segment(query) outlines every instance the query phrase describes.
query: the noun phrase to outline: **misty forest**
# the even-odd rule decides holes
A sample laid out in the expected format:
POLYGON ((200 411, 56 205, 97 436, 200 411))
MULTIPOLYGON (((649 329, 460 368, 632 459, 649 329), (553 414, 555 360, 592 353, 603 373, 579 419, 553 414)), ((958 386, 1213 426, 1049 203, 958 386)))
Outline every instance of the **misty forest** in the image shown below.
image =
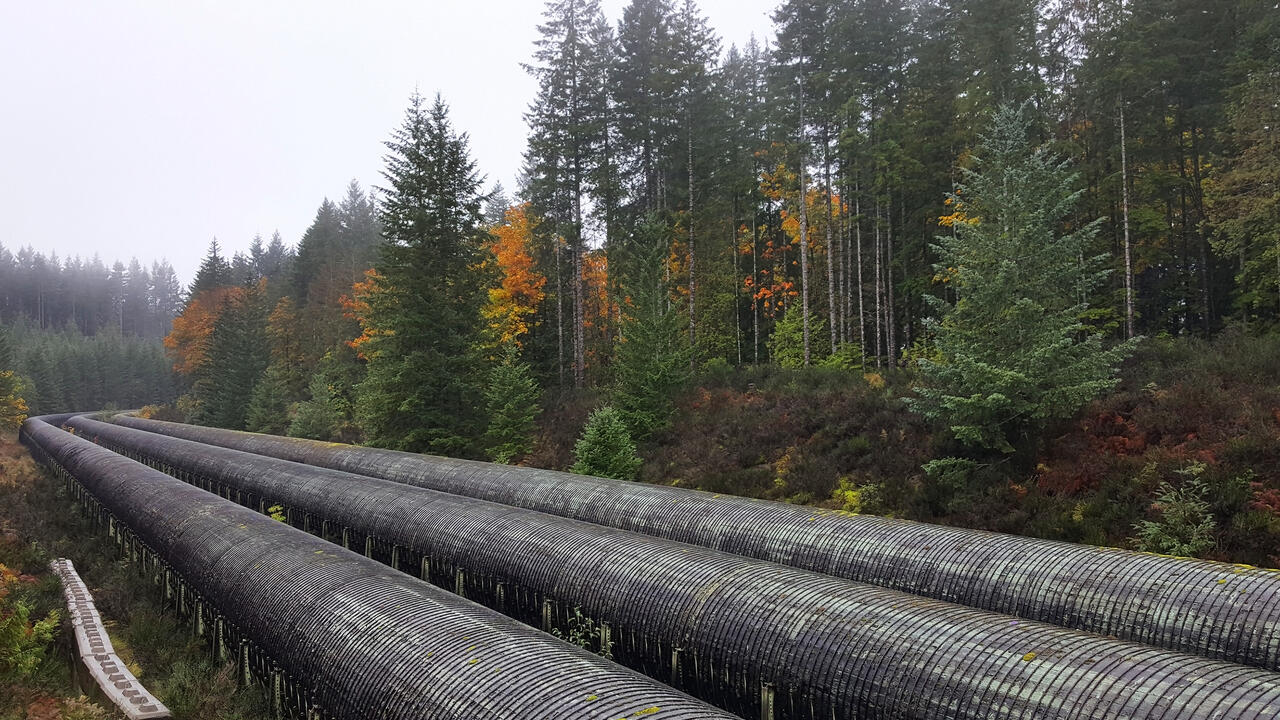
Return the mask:
POLYGON ((218 238, 192 279, 158 259, 83 258, 0 246, 0 419, 76 410, 144 408, 143 417, 574 472, 1070 541, 1272 566, 1280 563, 1280 18, 1271 3, 1252 0, 964 0, 786 0, 774 12, 776 39, 717 37, 693 0, 632 0, 618 18, 606 18, 596 0, 550 0, 524 70, 537 81, 518 187, 490 183, 444 98, 427 88, 409 95, 401 124, 387 129, 380 181, 334 188, 302 237, 218 238))

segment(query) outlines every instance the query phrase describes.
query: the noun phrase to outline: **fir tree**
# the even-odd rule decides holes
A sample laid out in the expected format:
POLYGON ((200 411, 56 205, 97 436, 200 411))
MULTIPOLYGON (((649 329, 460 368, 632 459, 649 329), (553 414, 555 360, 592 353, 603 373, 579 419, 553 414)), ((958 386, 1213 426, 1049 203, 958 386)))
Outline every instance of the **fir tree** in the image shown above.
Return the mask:
POLYGON ((666 426, 674 410, 674 396, 687 382, 690 375, 689 360, 691 351, 682 331, 684 322, 677 308, 669 301, 670 289, 664 281, 663 268, 667 248, 665 228, 655 220, 640 226, 635 242, 640 252, 629 263, 632 267, 623 282, 623 290, 631 299, 622 306, 623 319, 614 370, 616 379, 612 400, 616 412, 624 421, 632 437, 642 440, 666 426))
POLYGON ((624 480, 635 480, 642 462, 637 454, 635 445, 620 414, 610 406, 604 406, 592 412, 574 449, 575 462, 571 469, 573 473, 624 480))
POLYGON ((943 422, 961 443, 974 448, 1010 453, 1035 441, 1045 423, 1070 416, 1087 402, 1117 384, 1116 368, 1132 349, 1131 342, 1109 348, 1079 320, 1088 306, 1082 298, 1104 278, 1099 258, 1083 255, 1098 223, 1061 230, 1080 194, 1075 188, 1077 177, 1044 147, 1034 148, 1028 140, 1032 126, 1024 110, 1007 106, 996 113, 975 167, 964 171, 962 182, 948 200, 955 212, 947 219, 955 233, 937 238, 938 275, 954 295, 954 302, 934 298, 945 314, 933 329, 937 359, 920 360, 922 381, 909 405, 929 418, 943 422))
MULTIPOLYGON (((1174 471, 1183 478, 1177 487, 1165 480, 1159 484, 1157 497, 1151 508, 1160 514, 1157 520, 1141 520, 1133 526, 1137 534, 1133 540, 1138 550, 1184 557, 1198 557, 1214 546, 1217 523, 1210 511, 1208 499, 1209 488, 1202 476, 1206 468, 1203 463, 1194 462, 1186 467, 1174 471)), ((1143 473, 1154 472, 1154 466, 1148 466, 1143 473)))
POLYGON ((261 378, 255 385, 246 410, 245 421, 245 429, 251 432, 275 434, 284 434, 290 425, 289 409, 293 395, 290 386, 292 373, 281 364, 272 363, 261 378))
POLYGON ((536 417, 539 413, 539 390, 528 365, 520 361, 517 349, 514 345, 508 345, 501 363, 492 370, 484 392, 489 423, 485 436, 489 457, 497 463, 509 463, 532 451, 536 417))
POLYGON ((265 281, 246 289, 229 300, 215 322, 209 345, 208 361, 201 370, 193 391, 200 409, 194 420, 198 423, 233 429, 243 429, 252 393, 269 363, 269 347, 266 334, 267 314, 265 281))
POLYGON ((385 240, 377 269, 358 296, 363 331, 359 349, 367 360, 367 374, 358 391, 359 418, 371 444, 400 450, 454 454, 472 454, 479 427, 480 359, 476 350, 481 334, 480 308, 485 298, 475 269, 482 250, 480 177, 470 156, 466 136, 455 133, 449 121, 447 107, 438 96, 429 109, 417 93, 411 99, 404 122, 388 142, 381 214, 385 240))
MULTIPOLYGON (((590 209, 593 176, 598 179, 597 166, 606 159, 608 101, 605 82, 612 37, 597 0, 549 0, 543 13, 533 63, 524 67, 539 83, 539 91, 526 116, 530 131, 526 162, 526 192, 536 213, 547 220, 551 229, 565 239, 571 266, 566 283, 556 285, 557 304, 567 295, 571 300, 571 329, 572 370, 575 387, 585 383, 585 307, 584 257, 587 247, 584 213, 590 209)), ((563 351, 558 361, 563 374, 563 351)), ((566 332, 561 321, 559 333, 566 332)))
POLYGON ((309 387, 310 398, 296 405, 292 420, 288 423, 287 432, 288 436, 328 441, 333 439, 343 419, 337 397, 323 375, 318 372, 311 380, 309 387))
MULTIPOLYGON (((777 321, 769 338, 769 350, 772 361, 781 367, 791 369, 805 367, 803 313, 800 304, 792 302, 782 318, 777 321)), ((810 332, 817 336, 822 336, 824 324, 822 318, 812 318, 810 324, 810 332)), ((828 356, 825 346, 819 344, 811 346, 811 359, 817 360, 828 356)))
POLYGON ((210 244, 208 253, 198 269, 190 290, 190 297, 195 298, 207 291, 231 285, 233 276, 231 264, 220 254, 220 246, 215 238, 210 244))

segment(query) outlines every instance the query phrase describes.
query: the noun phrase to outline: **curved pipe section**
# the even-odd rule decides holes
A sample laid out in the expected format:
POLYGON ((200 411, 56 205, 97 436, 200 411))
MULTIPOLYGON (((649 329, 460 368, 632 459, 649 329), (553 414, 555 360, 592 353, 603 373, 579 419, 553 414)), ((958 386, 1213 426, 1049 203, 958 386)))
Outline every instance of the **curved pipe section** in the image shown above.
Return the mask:
POLYGON ((820 509, 558 472, 116 416, 112 422, 132 428, 496 502, 762 559, 931 598, 1212 658, 1280 671, 1280 572, 1217 562, 1162 556, 820 509))
POLYGON ((1211 718, 1280 712, 1280 675, 976 610, 771 563, 531 511, 172 438, 79 418, 69 424, 87 437, 255 507, 279 506, 295 522, 336 540, 364 546, 370 554, 534 624, 546 620, 545 602, 581 609, 611 637, 620 660, 747 717, 790 718, 871 717, 918 718, 1211 718))
POLYGON ((183 596, 193 594, 199 623, 211 626, 217 644, 256 658, 250 665, 265 669, 295 710, 308 717, 418 720, 424 718, 628 718, 730 720, 732 716, 574 646, 556 640, 487 609, 161 473, 36 419, 25 422, 20 437, 41 463, 49 464, 83 494, 122 544, 161 563, 166 586, 172 574, 181 579, 183 596))

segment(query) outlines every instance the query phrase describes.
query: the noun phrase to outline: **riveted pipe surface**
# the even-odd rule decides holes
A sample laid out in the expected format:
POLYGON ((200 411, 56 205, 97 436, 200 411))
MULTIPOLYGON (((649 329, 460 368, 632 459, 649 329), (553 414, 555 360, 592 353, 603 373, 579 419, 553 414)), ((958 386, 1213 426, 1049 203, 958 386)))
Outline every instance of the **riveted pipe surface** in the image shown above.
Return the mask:
POLYGON ((576 607, 615 632, 619 660, 664 678, 671 677, 685 690, 748 717, 805 718, 884 717, 907 718, 1200 718, 1280 714, 1280 675, 951 604, 768 562, 531 511, 76 418, 68 423, 86 437, 256 506, 274 504, 307 517, 295 521, 348 529, 385 561, 399 565, 407 557, 429 557, 434 582, 450 585, 461 574, 456 587, 527 622, 539 622, 545 600, 576 607))
POLYGON ((766 501, 558 472, 170 423, 117 415, 112 422, 138 429, 545 512, 767 560, 941 600, 1194 654, 1280 671, 1280 572, 1217 562, 1163 556, 871 516, 849 514, 766 501))
POLYGON ((277 702, 320 713, 329 718, 411 719, 432 718, 654 718, 728 720, 732 716, 641 675, 422 582, 57 429, 37 418, 23 424, 21 438, 39 460, 74 479, 109 516, 110 531, 130 547, 145 546, 198 593, 202 631, 212 632, 224 656, 235 657, 249 640, 265 655, 255 666, 271 677, 277 702))

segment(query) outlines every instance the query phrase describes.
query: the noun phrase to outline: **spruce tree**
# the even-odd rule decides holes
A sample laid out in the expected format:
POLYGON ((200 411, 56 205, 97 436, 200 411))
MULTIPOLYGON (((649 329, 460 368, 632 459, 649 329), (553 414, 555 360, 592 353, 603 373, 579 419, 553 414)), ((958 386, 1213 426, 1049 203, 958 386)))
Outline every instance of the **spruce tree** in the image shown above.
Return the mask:
POLYGON ((604 406, 592 412, 574 449, 575 462, 571 469, 573 473, 624 480, 635 480, 642 462, 636 452, 636 447, 620 414, 610 406, 604 406))
POLYGON ((386 143, 388 150, 380 208, 385 240, 376 273, 360 297, 364 333, 361 351, 367 359, 367 376, 358 389, 358 415, 371 445, 410 451, 460 455, 472 454, 480 425, 479 412, 480 358, 476 350, 482 329, 480 311, 484 296, 475 268, 482 249, 480 177, 469 154, 467 137, 453 131, 445 103, 438 96, 430 107, 414 93, 403 124, 386 143))
POLYGON ((963 180, 948 201, 955 212, 947 219, 955 233, 937 238, 938 274, 954 299, 932 298, 944 315, 932 327, 937 358, 920 359, 922 381, 909 405, 927 417, 944 423, 961 443, 982 452, 1028 450, 1046 423, 1071 416, 1090 400, 1117 384, 1116 367, 1132 350, 1131 342, 1104 348, 1101 337, 1080 322, 1088 304, 1083 299, 1107 274, 1098 268, 1103 258, 1085 255, 1098 222, 1074 226, 1065 224, 1081 193, 1076 188, 1077 176, 1045 147, 1031 146, 1031 123, 1025 110, 1007 105, 996 113, 974 166, 963 171, 963 180))
POLYGON ((539 407, 539 389, 528 365, 520 360, 516 346, 510 344, 505 351, 503 361, 492 370, 484 392, 488 417, 488 426, 485 436, 488 456, 497 463, 509 463, 531 452, 539 407))

